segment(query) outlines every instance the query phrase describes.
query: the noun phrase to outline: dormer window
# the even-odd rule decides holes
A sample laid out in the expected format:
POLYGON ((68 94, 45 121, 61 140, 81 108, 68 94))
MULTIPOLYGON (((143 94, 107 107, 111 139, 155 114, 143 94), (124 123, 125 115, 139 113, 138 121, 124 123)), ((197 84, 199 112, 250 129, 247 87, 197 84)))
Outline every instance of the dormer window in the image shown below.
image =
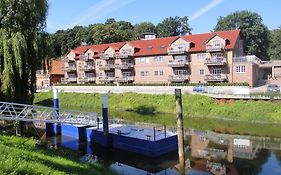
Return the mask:
POLYGON ((213 41, 213 46, 216 47, 220 47, 221 46, 221 42, 217 40, 215 41, 213 41))

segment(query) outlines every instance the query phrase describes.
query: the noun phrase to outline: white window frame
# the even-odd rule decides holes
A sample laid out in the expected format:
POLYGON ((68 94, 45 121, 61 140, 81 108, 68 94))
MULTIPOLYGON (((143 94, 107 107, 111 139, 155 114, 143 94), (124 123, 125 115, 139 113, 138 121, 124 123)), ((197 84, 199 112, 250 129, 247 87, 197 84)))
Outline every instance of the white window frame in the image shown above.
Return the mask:
POLYGON ((141 59, 140 57, 140 62, 143 63, 147 60, 143 57, 141 59))
POLYGON ((200 69, 199 71, 199 75, 205 75, 205 70, 204 69, 200 69))
POLYGON ((236 66, 236 73, 246 73, 246 66, 244 65, 240 65, 236 66))
POLYGON ((159 72, 158 71, 154 71, 154 76, 159 76, 159 72))
POLYGON ((205 53, 198 53, 197 55, 197 59, 202 60, 207 58, 207 54, 205 53))

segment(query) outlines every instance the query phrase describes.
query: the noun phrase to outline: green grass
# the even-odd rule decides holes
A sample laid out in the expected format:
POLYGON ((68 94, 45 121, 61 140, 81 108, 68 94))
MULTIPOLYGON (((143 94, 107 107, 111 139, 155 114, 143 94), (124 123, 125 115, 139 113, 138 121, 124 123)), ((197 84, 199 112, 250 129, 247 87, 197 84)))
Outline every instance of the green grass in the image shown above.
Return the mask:
MULTIPOLYGON (((219 132, 235 134, 241 134, 267 136, 280 137, 281 129, 281 103, 266 101, 236 101, 230 104, 221 104, 206 96, 185 94, 182 97, 183 103, 184 125, 186 127, 219 132)), ((109 93, 109 108, 111 117, 118 118, 134 122, 141 122, 163 124, 170 126, 176 126, 175 109, 175 100, 173 95, 155 95, 128 93, 117 94, 109 93)), ((65 93, 64 93, 59 94, 61 108, 85 111, 92 111, 101 112, 101 101, 100 94, 65 93)), ((52 93, 48 92, 49 93, 37 93, 35 96, 35 104, 52 106, 52 93)))
MULTIPOLYGON (((226 119, 246 121, 271 122, 281 122, 281 103, 275 103, 267 101, 236 101, 230 104, 220 104, 211 98, 207 97, 208 96, 184 94, 182 97, 183 105, 183 112, 185 116, 194 117, 222 118, 226 119)), ((141 114, 168 113, 168 114, 175 113, 175 101, 173 95, 158 95, 138 94, 132 93, 114 94, 110 93, 109 96, 109 109, 114 110, 133 111, 141 114)), ((101 110, 101 98, 99 94, 69 93, 60 93, 60 108, 89 111, 101 110)), ((36 93, 34 103, 37 104, 47 106, 52 106, 52 93, 48 92, 48 93, 36 93)))
POLYGON ((36 140, 28 138, 22 138, 13 136, 9 136, 0 134, 0 174, 11 174, 17 175, 27 174, 34 175, 67 174, 84 174, 98 174, 102 175, 104 174, 113 175, 114 173, 107 169, 98 165, 88 164, 83 164, 78 161, 79 156, 71 151, 59 149, 57 150, 53 150, 47 149, 43 146, 38 145, 36 140))

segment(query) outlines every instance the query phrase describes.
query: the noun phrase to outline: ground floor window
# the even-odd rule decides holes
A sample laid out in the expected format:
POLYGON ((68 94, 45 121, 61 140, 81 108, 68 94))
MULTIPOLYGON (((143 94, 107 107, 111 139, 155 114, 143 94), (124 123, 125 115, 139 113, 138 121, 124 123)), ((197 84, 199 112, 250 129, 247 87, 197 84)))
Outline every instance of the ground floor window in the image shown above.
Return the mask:
POLYGON ((212 72, 212 74, 219 75, 217 74, 222 74, 222 69, 213 69, 212 72))
POLYGON ((199 72, 200 75, 204 75, 204 69, 200 69, 199 72))
POLYGON ((236 66, 236 73, 245 73, 246 71, 246 66, 244 65, 238 65, 240 66, 236 66))

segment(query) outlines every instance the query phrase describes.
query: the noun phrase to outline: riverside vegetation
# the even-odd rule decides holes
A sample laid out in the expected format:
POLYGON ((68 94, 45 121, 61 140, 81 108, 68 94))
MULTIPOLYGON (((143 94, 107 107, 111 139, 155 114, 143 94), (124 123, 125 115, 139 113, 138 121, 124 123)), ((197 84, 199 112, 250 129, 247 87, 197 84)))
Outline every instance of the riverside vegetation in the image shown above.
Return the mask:
POLYGON ((0 174, 13 174, 17 175, 24 174, 42 175, 57 174, 98 174, 102 175, 106 174, 111 175, 116 174, 110 170, 98 165, 90 164, 86 164, 78 161, 80 156, 72 151, 60 148, 56 150, 48 149, 44 146, 37 143, 39 142, 30 138, 22 138, 14 136, 9 136, 0 132, 0 174))
MULTIPOLYGON (((219 103, 211 98, 206 96, 200 95, 183 94, 182 97, 183 105, 184 123, 185 127, 189 127, 193 128, 233 134, 244 134, 266 136, 280 137, 279 133, 281 132, 281 103, 277 102, 263 101, 233 101, 230 103, 219 103)), ((170 126, 176 126, 175 111, 175 102, 174 95, 156 95, 129 93, 117 94, 109 93, 109 109, 111 117, 118 118, 134 122, 141 122, 163 124, 170 126)), ((101 112, 101 95, 93 93, 89 94, 81 93, 60 93, 60 107, 66 109, 101 112)), ((52 92, 43 92, 35 94, 35 99, 34 103, 37 105, 52 106, 52 92)))

